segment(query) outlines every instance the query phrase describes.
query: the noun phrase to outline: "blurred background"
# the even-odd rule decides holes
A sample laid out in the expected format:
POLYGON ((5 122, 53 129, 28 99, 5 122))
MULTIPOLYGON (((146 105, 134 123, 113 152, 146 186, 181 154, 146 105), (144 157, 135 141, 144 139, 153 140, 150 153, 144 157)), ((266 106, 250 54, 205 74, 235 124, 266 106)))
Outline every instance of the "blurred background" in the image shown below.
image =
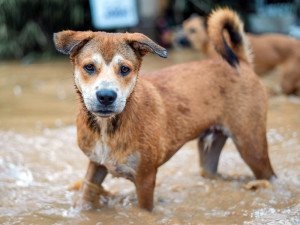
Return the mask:
POLYGON ((203 16, 208 15, 212 10, 218 6, 228 6, 237 11, 244 21, 246 31, 257 33, 268 32, 276 32, 300 36, 297 25, 300 25, 299 15, 299 11, 300 0, 254 0, 250 1, 238 0, 140 0, 117 1, 115 0, 110 1, 94 0, 45 0, 41 1, 37 0, 0 0, 0 60, 13 59, 21 59, 25 63, 29 63, 37 58, 42 59, 47 59, 56 54, 53 47, 52 38, 53 32, 69 29, 76 30, 105 30, 114 32, 119 31, 141 32, 149 36, 165 47, 172 47, 180 29, 182 22, 194 13, 203 16), (125 23, 121 23, 117 21, 110 23, 110 21, 118 18, 125 23))
MULTIPOLYGON (((183 38, 182 23, 194 13, 205 17, 217 6, 228 6, 237 11, 244 22, 246 31, 259 34, 269 32, 281 33, 300 38, 300 0, 129 0, 0 0, 0 224, 161 224, 300 224, 300 98, 293 95, 288 96, 280 93, 269 98, 267 127, 270 158, 275 171, 278 176, 273 185, 253 191, 245 190, 245 184, 255 178, 236 150, 232 142, 228 141, 221 155, 219 171, 223 176, 217 179, 209 179, 199 175, 197 147, 196 141, 189 142, 169 161, 159 169, 155 198, 156 209, 152 215, 136 207, 135 186, 125 179, 116 179, 109 175, 105 180, 104 187, 112 193, 104 208, 90 212, 78 212, 72 207, 77 191, 68 191, 69 187, 84 176, 88 161, 77 146, 75 124, 77 108, 77 96, 74 89, 72 66, 68 57, 57 53, 52 40, 53 33, 66 29, 117 32, 142 32, 168 49, 168 59, 163 59, 154 54, 150 54, 144 57, 141 73, 154 71, 172 65, 206 58, 202 53, 189 47, 183 38)), ((262 77, 264 84, 272 90, 279 86, 280 71, 275 70, 262 77)))

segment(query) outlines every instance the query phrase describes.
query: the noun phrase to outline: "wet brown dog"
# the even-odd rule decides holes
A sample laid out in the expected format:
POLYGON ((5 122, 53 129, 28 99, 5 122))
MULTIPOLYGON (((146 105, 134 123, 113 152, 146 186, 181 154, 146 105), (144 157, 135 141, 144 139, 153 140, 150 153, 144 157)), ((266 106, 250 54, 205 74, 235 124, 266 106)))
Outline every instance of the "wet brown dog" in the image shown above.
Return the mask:
POLYGON ((82 187, 80 205, 93 202, 107 173, 127 178, 135 183, 139 207, 149 210, 153 210, 153 199, 157 168, 171 158, 187 141, 198 138, 201 167, 209 174, 216 174, 220 153, 227 137, 231 137, 245 162, 249 165, 256 177, 260 179, 270 179, 274 173, 269 161, 266 134, 266 125, 267 99, 263 85, 249 66, 249 59, 241 25, 239 19, 233 12, 220 10, 212 16, 209 25, 210 35, 217 49, 228 62, 222 59, 217 59, 187 63, 170 67, 148 75, 138 75, 143 56, 149 52, 155 53, 162 57, 167 57, 167 52, 144 35, 136 33, 115 34, 100 32, 84 32, 64 31, 54 34, 54 40, 57 50, 70 56, 73 64, 75 84, 80 99, 77 120, 78 145, 91 161, 82 187), (222 32, 226 27, 233 38, 232 49, 222 40, 222 32))
MULTIPOLYGON (((246 34, 248 40, 249 40, 251 49, 253 54, 253 61, 254 69, 257 74, 262 75, 278 67, 281 71, 281 88, 283 93, 287 94, 291 94, 295 92, 299 89, 300 91, 300 41, 289 36, 278 34, 264 34, 260 35, 246 34)), ((210 42, 206 27, 204 18, 199 16, 193 16, 185 21, 183 25, 186 36, 191 42, 194 48, 204 53, 206 57, 211 58, 218 57, 219 55, 215 50, 213 44, 210 42)))

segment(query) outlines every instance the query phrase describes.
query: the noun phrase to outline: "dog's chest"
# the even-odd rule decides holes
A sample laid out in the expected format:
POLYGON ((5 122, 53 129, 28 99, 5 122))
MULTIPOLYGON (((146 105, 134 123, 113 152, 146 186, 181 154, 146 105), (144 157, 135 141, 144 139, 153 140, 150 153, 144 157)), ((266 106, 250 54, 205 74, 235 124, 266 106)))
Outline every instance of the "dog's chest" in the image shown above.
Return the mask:
POLYGON ((108 170, 108 172, 117 177, 122 177, 126 178, 130 180, 134 180, 135 179, 136 171, 139 161, 139 153, 135 152, 128 154, 123 153, 125 152, 118 151, 118 149, 113 149, 113 150, 108 147, 108 145, 103 142, 98 142, 95 147, 88 155, 88 156, 90 160, 98 163, 105 166, 108 170))

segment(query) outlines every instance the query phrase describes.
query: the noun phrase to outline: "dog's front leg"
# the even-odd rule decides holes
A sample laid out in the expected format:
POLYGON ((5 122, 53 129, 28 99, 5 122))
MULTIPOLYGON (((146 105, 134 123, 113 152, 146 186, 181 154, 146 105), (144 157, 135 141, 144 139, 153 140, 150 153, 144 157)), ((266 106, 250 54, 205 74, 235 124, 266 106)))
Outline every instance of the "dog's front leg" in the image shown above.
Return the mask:
POLYGON ((140 172, 136 178, 135 184, 138 198, 138 203, 140 207, 149 211, 152 211, 153 207, 154 191, 155 186, 156 176, 157 169, 153 169, 145 171, 147 173, 140 172))
MULTIPOLYGON (((81 185, 79 194, 77 199, 74 204, 78 207, 99 207, 99 196, 108 194, 103 190, 101 184, 103 181, 107 174, 107 170, 105 166, 101 165, 98 163, 90 161, 88 167, 85 177, 81 185)), ((96 140, 95 135, 88 126, 89 122, 88 121, 92 119, 87 118, 85 114, 81 111, 77 116, 77 141, 80 148, 85 154, 89 156, 93 151, 96 145, 96 140)))
POLYGON ((86 209, 96 207, 96 208, 100 206, 99 200, 99 196, 102 195, 107 195, 107 192, 103 189, 101 185, 108 172, 107 171, 106 167, 97 163, 90 161, 88 167, 86 174, 81 186, 80 191, 78 198, 79 199, 75 202, 76 206, 76 207, 80 207, 86 209))

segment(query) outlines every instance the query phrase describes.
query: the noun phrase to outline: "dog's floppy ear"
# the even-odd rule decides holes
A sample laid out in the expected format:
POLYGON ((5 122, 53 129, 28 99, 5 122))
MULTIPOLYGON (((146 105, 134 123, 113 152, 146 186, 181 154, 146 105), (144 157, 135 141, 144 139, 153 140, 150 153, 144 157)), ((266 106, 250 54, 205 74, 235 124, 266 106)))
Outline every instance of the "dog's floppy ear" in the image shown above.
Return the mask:
POLYGON ((167 58, 168 54, 166 49, 160 46, 151 40, 151 39, 144 35, 140 33, 126 33, 128 42, 132 47, 135 50, 142 56, 146 55, 148 52, 155 53, 164 58, 167 58))
POLYGON ((91 39, 93 38, 93 32, 89 31, 84 32, 67 30, 66 31, 62 31, 57 33, 54 33, 53 36, 54 43, 56 48, 60 53, 68 55, 81 47, 85 44, 91 39))

